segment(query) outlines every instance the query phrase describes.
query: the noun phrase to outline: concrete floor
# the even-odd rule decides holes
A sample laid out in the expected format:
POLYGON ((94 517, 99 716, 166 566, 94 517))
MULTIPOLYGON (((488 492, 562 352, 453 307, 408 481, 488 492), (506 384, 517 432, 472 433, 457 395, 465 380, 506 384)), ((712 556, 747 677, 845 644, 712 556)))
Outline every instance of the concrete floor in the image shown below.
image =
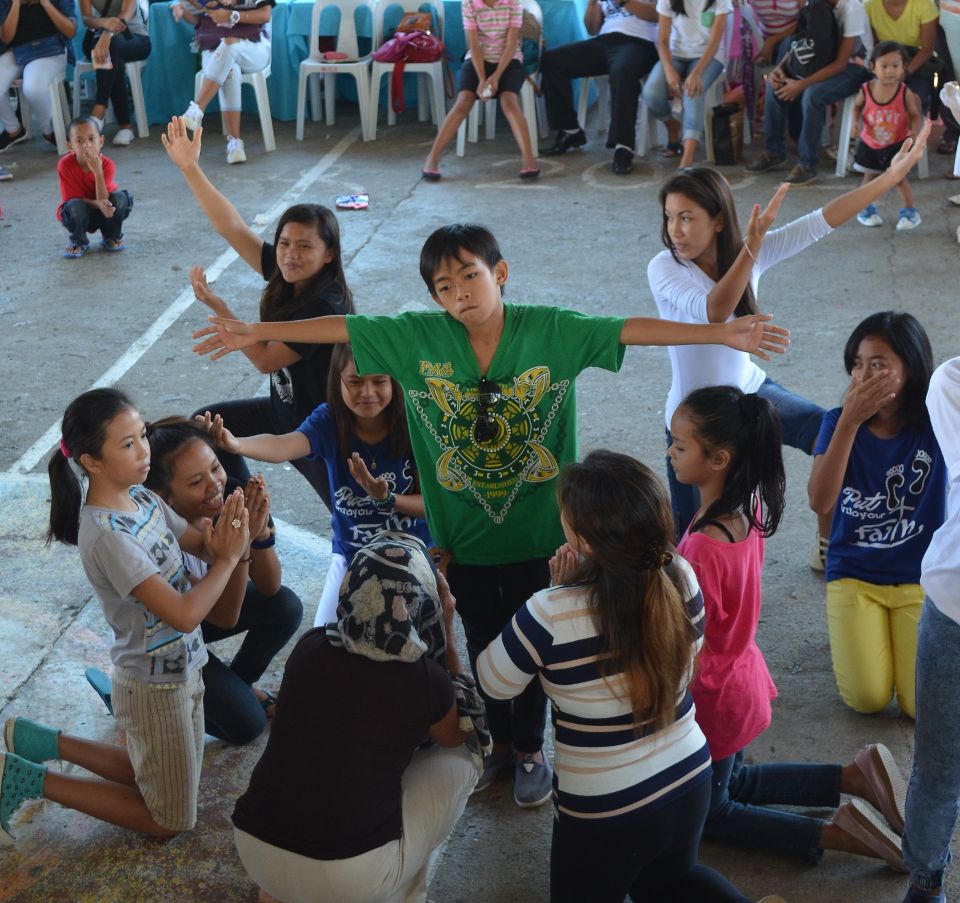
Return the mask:
MULTIPOLYGON (((42 144, 21 145, 0 158, 3 165, 15 164, 13 183, 0 183, 0 331, 16 342, 0 362, 0 718, 22 714, 92 738, 115 739, 115 725, 81 676, 86 665, 108 666, 108 634, 73 550, 43 546, 48 490, 43 469, 63 408, 74 395, 98 382, 120 382, 150 419, 220 399, 262 393, 262 379, 238 356, 213 365, 192 356, 190 333, 204 322, 205 311, 191 304, 186 272, 196 263, 221 270, 215 290, 254 318, 260 283, 209 228, 159 145, 156 128, 150 138, 114 152, 120 183, 136 197, 125 254, 66 261, 59 257, 65 237, 53 218, 57 200, 54 151, 42 144)), ((337 127, 308 123, 306 142, 294 142, 292 124, 278 124, 278 152, 264 156, 254 118, 245 121, 249 163, 227 168, 220 134, 208 134, 203 165, 250 222, 267 223, 300 198, 331 205, 338 194, 368 190, 370 210, 341 214, 349 279, 361 311, 379 314, 431 303, 416 272, 420 244, 432 229, 447 221, 477 220, 494 227, 511 267, 510 298, 601 313, 654 315, 645 275, 647 262, 660 249, 656 189, 672 166, 653 155, 627 177, 615 177, 596 131, 585 151, 542 161, 543 177, 535 185, 518 182, 519 159, 504 123, 495 141, 470 145, 465 158, 445 157, 441 184, 423 183, 418 172, 433 133, 409 114, 372 144, 360 142, 355 114, 343 109, 337 127)), ((826 405, 838 403, 844 386, 842 342, 862 316, 882 308, 910 309, 930 331, 938 361, 958 352, 960 333, 953 308, 958 212, 945 206, 947 160, 931 155, 931 179, 914 185, 924 225, 912 234, 849 225, 763 278, 760 303, 794 332, 791 351, 767 368, 773 378, 826 405)), ((16 847, 0 853, 0 901, 254 901, 257 894, 235 856, 228 817, 263 746, 263 739, 243 749, 208 740, 197 830, 166 843, 145 840, 48 803, 25 806, 15 817, 16 847)), ((789 500, 784 526, 768 547, 760 641, 780 691, 772 726, 748 751, 756 761, 847 761, 865 742, 885 741, 905 771, 912 758, 912 723, 892 709, 873 718, 854 714, 841 704, 832 679, 820 581, 805 564, 815 528, 804 498, 809 460, 788 450, 789 500)), ((507 781, 474 798, 450 839, 430 896, 441 903, 536 903, 547 900, 551 812, 517 810, 507 781)), ((581 448, 612 447, 661 466, 663 406, 670 375, 665 351, 640 347, 629 351, 620 375, 589 371, 580 381, 581 448)), ((703 856, 754 898, 777 892, 791 903, 894 903, 903 897, 906 880, 872 861, 829 852, 815 868, 783 857, 704 845, 703 856)), ((327 563, 329 531, 321 508, 297 473, 268 466, 286 580, 305 600, 309 624, 327 563)), ((780 223, 822 204, 855 182, 827 177, 786 197, 780 223)), ((754 177, 728 170, 742 214, 772 194, 776 176, 754 177)), ((282 675, 283 654, 261 683, 276 688, 282 675)), ((900 204, 893 195, 880 205, 889 221, 900 204)), ((952 896, 960 894, 959 872, 947 881, 952 896)))

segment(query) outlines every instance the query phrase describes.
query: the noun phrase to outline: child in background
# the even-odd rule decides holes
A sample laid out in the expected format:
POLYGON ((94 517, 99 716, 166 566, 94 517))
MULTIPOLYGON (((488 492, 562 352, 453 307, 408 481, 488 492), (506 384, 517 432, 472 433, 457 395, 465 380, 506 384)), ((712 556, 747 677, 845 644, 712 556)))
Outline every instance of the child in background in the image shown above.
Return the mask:
MULTIPOLYGON (((405 395, 408 424, 431 533, 438 544, 453 555, 447 574, 463 622, 471 662, 501 631, 526 600, 549 584, 549 560, 563 540, 553 485, 561 467, 577 458, 575 387, 577 375, 590 366, 618 371, 627 344, 673 345, 688 342, 723 343, 766 358, 766 352, 783 351, 784 331, 760 314, 721 324, 687 325, 648 318, 589 317, 568 309, 504 303, 501 293, 510 272, 494 236, 483 226, 458 224, 441 227, 425 241, 419 271, 439 311, 376 317, 326 317, 289 323, 248 323, 212 316, 212 325, 198 331, 196 352, 217 357, 265 338, 327 343, 350 341, 359 373, 388 373, 398 381, 405 395)), ((514 800, 522 807, 538 806, 551 797, 551 771, 541 752, 546 699, 536 680, 512 703, 488 703, 487 712, 495 747, 477 787, 487 787, 502 769, 515 764, 514 800)))
POLYGON ((88 233, 100 231, 102 236, 101 246, 105 251, 115 252, 124 250, 122 227, 133 206, 133 199, 127 190, 118 189, 115 179, 115 167, 113 161, 102 153, 104 139, 96 122, 91 116, 81 116, 71 122, 68 129, 68 140, 71 151, 60 159, 57 169, 60 181, 61 203, 57 211, 57 217, 69 232, 70 240, 63 254, 67 258, 81 258, 89 248, 88 233))
POLYGON ((426 522, 404 415, 402 391, 385 373, 358 377, 349 344, 334 346, 328 387, 329 402, 319 405, 295 431, 280 436, 264 435, 235 438, 219 416, 206 415, 203 422, 221 447, 230 452, 276 463, 304 457, 323 462, 327 470, 332 507, 331 520, 333 554, 313 624, 320 628, 336 620, 341 581, 355 553, 381 531, 413 533, 429 548, 432 544, 426 522))
POLYGON ((439 162, 441 154, 456 134, 460 124, 467 116, 476 100, 499 99, 522 156, 520 178, 524 180, 536 179, 540 172, 533 154, 528 127, 519 102, 519 93, 526 77, 522 55, 520 34, 523 18, 520 0, 465 0, 462 6, 463 29, 467 39, 468 52, 458 75, 458 95, 454 105, 442 123, 422 169, 422 176, 429 181, 438 181, 441 177, 439 162))
POLYGON ((84 392, 67 407, 62 423, 63 436, 48 465, 52 496, 48 539, 79 546, 81 561, 113 632, 113 703, 117 721, 127 737, 125 749, 82 739, 19 717, 8 719, 4 730, 8 754, 0 754, 0 842, 11 842, 10 817, 24 800, 43 797, 114 824, 157 837, 169 837, 194 827, 204 744, 201 669, 207 658, 199 626, 218 601, 249 543, 248 518, 242 491, 232 493, 215 528, 208 521, 203 532, 189 525, 142 484, 150 468, 150 450, 142 417, 121 391, 103 388, 84 392), (181 549, 210 559, 205 579, 191 585, 184 567, 181 549), (45 761, 60 758, 92 772, 102 780, 48 771, 45 761), (86 498, 69 461, 73 460, 88 478, 86 498))
POLYGON ((775 533, 783 513, 785 480, 780 419, 771 403, 757 394, 745 394, 733 386, 698 388, 676 409, 671 422, 672 443, 669 454, 678 480, 697 486, 702 506, 676 549, 695 570, 703 594, 705 618, 704 642, 691 688, 699 724, 707 738, 713 762, 713 787, 703 837, 710 840, 792 854, 817 863, 826 848, 885 859, 894 869, 904 870, 898 834, 902 832, 905 782, 887 748, 880 745, 868 746, 849 764, 744 764, 744 749, 769 726, 776 689, 755 638, 760 615, 764 540, 775 533), (766 807, 771 804, 838 808, 841 792, 859 797, 839 808, 831 822, 766 807))
POLYGON ((817 442, 808 490, 811 508, 820 515, 834 510, 826 563, 828 625, 834 670, 840 694, 848 706, 863 714, 883 711, 896 693, 901 712, 914 717, 917 631, 925 592, 919 583, 922 557, 945 516, 946 469, 924 402, 934 363, 929 340, 921 324, 910 314, 887 311, 869 316, 855 328, 844 349, 844 364, 852 379, 841 407, 826 412, 817 442))
MULTIPOLYGON (((908 57, 903 46, 893 41, 884 41, 877 44, 870 55, 869 65, 876 78, 862 86, 854 102, 852 114, 855 124, 860 123, 860 132, 855 151, 853 169, 864 174, 862 185, 866 184, 887 170, 907 137, 918 135, 923 117, 919 98, 903 82, 908 57)), ((913 203, 913 196, 907 173, 896 185, 903 202, 896 228, 897 232, 912 230, 921 224, 921 218, 913 203)), ((857 216, 857 221, 863 226, 878 227, 884 223, 872 201, 857 216)))

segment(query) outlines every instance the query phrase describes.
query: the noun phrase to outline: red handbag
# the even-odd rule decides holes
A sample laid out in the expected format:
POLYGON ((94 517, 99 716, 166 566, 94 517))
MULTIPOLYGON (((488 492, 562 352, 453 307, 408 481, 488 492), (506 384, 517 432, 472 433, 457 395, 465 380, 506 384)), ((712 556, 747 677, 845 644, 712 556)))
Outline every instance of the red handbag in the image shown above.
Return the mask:
POLYGON ((413 31, 408 33, 399 33, 385 43, 372 54, 374 60, 394 64, 391 82, 391 101, 394 112, 399 113, 404 111, 403 78, 405 63, 435 62, 443 58, 444 44, 433 35, 419 31, 413 31))

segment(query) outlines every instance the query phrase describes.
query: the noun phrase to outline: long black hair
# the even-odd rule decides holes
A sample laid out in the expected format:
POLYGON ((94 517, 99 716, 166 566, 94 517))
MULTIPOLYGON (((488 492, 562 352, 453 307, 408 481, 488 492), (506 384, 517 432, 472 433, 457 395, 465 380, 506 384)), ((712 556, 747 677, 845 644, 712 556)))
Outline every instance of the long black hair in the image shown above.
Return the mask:
POLYGON ((274 239, 275 246, 279 243, 283 229, 289 223, 313 226, 331 254, 331 259, 310 281, 302 291, 296 291, 293 284, 285 281, 278 267, 270 278, 261 296, 260 319, 264 322, 274 322, 287 320, 308 301, 331 288, 336 288, 343 297, 345 307, 342 313, 354 313, 352 294, 347 285, 343 264, 339 224, 333 212, 324 206, 316 204, 297 204, 287 209, 281 216, 277 224, 274 239))
POLYGON ((135 408, 133 404, 123 392, 114 388, 99 388, 85 392, 72 401, 64 413, 61 430, 62 439, 60 445, 53 453, 48 463, 48 474, 51 490, 50 518, 46 539, 48 545, 54 540, 71 545, 77 545, 80 513, 83 495, 81 482, 69 463, 70 458, 82 469, 81 456, 87 454, 97 459, 104 444, 109 423, 124 410, 135 408))
POLYGON ((907 312, 882 311, 868 317, 858 324, 847 341, 844 351, 844 363, 847 373, 851 375, 861 341, 869 337, 877 337, 885 340, 903 363, 907 372, 906 382, 899 390, 899 414, 905 427, 916 430, 923 429, 929 421, 926 398, 930 380, 934 369, 932 348, 927 334, 917 319, 907 312))
MULTIPOLYGON (((662 211, 661 239, 665 247, 669 249, 674 259, 680 262, 669 234, 665 207, 667 196, 673 194, 682 194, 702 208, 713 218, 722 217, 722 228, 717 234, 717 280, 723 277, 733 264, 740 252, 744 242, 736 212, 736 208, 729 184, 725 177, 714 168, 704 165, 695 165, 679 170, 664 183, 659 192, 659 200, 662 211)), ((736 317, 760 313, 753 290, 749 280, 735 309, 736 317)))
MULTIPOLYGON (((670 5, 672 12, 676 15, 687 15, 685 7, 685 0, 670 0, 670 5)), ((703 12, 709 10, 714 4, 715 0, 708 0, 703 8, 703 12)))
POLYGON ((714 386, 696 390, 686 397, 680 407, 690 420, 696 440, 701 444, 706 455, 722 449, 729 453, 730 460, 723 489, 720 495, 690 527, 690 532, 697 532, 711 520, 741 512, 751 528, 768 538, 777 530, 785 507, 785 474, 782 453, 782 427, 779 415, 770 402, 756 394, 745 394, 738 388, 730 386, 714 386), (755 508, 755 495, 760 499, 760 516, 758 520, 755 508))

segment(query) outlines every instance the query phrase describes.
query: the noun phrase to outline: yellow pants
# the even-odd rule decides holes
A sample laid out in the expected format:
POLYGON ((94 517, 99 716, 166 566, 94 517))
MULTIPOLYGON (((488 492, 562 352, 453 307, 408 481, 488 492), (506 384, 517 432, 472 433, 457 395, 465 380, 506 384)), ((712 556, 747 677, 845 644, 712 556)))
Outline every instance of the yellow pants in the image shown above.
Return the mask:
POLYGON ((873 713, 883 710, 891 700, 895 689, 900 709, 911 718, 915 717, 915 676, 917 629, 925 593, 919 584, 877 585, 851 578, 842 578, 827 583, 827 615, 833 667, 838 688, 845 703, 858 712, 873 713))

